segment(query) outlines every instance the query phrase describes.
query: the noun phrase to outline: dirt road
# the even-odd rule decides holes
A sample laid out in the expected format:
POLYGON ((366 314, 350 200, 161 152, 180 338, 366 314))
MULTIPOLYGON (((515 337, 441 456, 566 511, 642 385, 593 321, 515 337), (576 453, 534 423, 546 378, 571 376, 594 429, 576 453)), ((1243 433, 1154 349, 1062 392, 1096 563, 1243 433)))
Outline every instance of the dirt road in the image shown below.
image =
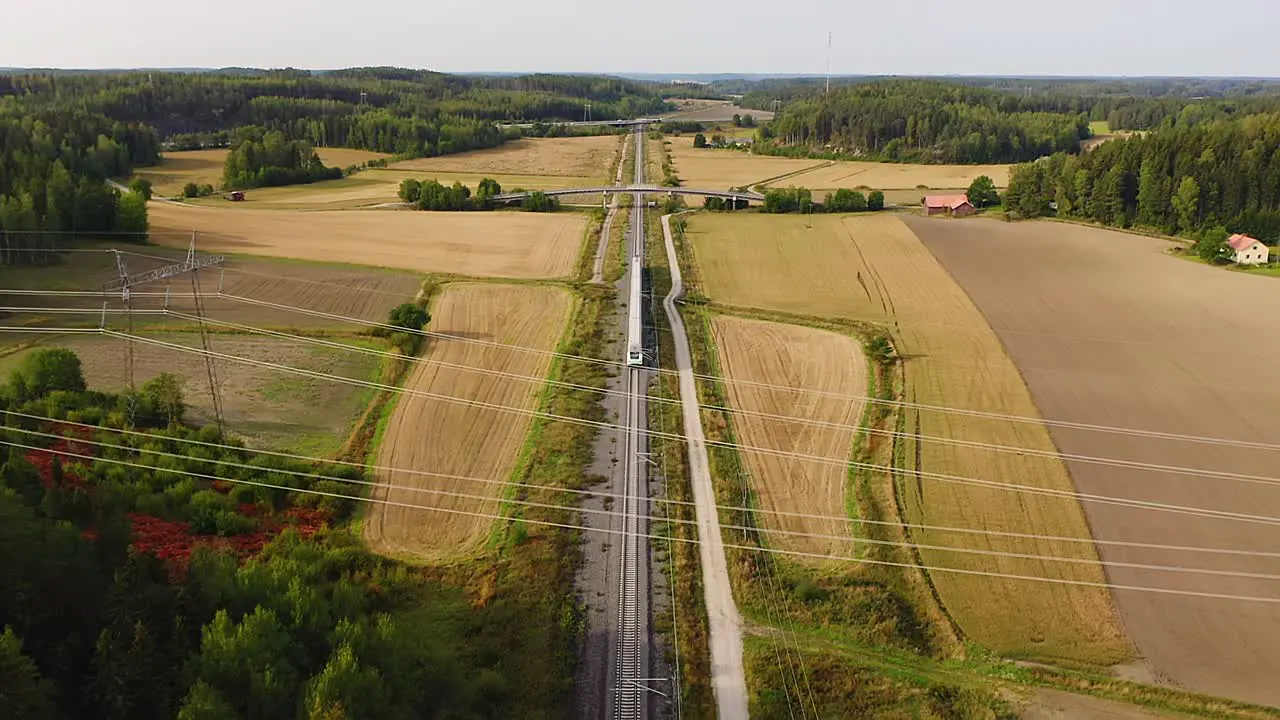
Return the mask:
POLYGON ((692 367, 690 348, 683 321, 674 303, 683 293, 683 283, 670 226, 670 215, 661 217, 672 284, 670 292, 663 301, 673 336, 684 423, 689 451, 690 476, 695 500, 705 601, 709 620, 711 676, 719 717, 735 720, 748 717, 747 693, 743 662, 742 621, 733 598, 722 540, 692 367))

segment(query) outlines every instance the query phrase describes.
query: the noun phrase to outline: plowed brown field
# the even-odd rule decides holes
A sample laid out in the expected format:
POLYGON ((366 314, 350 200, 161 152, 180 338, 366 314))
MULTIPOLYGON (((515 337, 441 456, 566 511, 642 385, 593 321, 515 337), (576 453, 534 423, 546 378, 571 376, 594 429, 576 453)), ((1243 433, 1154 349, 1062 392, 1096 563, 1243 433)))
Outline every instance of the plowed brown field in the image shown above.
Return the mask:
MULTIPOLYGON (((227 294, 369 321, 384 321, 392 307, 413 300, 421 288, 422 276, 404 272, 352 268, 267 259, 232 257, 222 265, 200 272, 201 292, 211 294, 220 288, 227 294)), ((113 256, 105 251, 100 253, 82 252, 67 255, 60 264, 43 267, 0 267, 0 287, 18 289, 98 290, 104 282, 118 277, 113 256)), ((203 308, 210 318, 262 327, 361 329, 359 325, 218 298, 206 297, 203 308)), ((195 315, 190 274, 139 287, 134 297, 135 309, 159 309, 165 306, 165 298, 146 295, 171 290, 170 309, 195 315)), ((180 261, 183 251, 155 247, 139 248, 121 246, 129 273, 138 274, 180 261), (152 258, 131 254, 138 249, 152 258)), ((0 304, 11 306, 70 307, 82 308, 101 307, 93 298, 49 297, 33 303, 31 297, 0 295, 0 304)), ((47 315, 50 325, 98 324, 96 316, 47 315)), ((80 249, 104 249, 114 246, 106 243, 84 243, 80 249)), ((16 315, 23 324, 41 316, 38 312, 16 315)), ((140 325, 155 319, 140 315, 134 319, 140 325)), ((119 296, 110 300, 112 310, 121 306, 119 296)), ((123 318, 113 315, 108 321, 122 325, 123 318)), ((182 321, 170 318, 165 324, 172 325, 182 321)), ((0 345, 12 339, 0 336, 0 345)))
MULTIPOLYGON (((379 466, 504 481, 510 477, 531 422, 531 416, 403 394, 390 418, 378 455, 379 466)), ((572 308, 571 294, 559 288, 489 284, 449 284, 432 308, 432 331, 531 348, 554 350, 572 308)), ((365 524, 367 537, 380 551, 429 558, 464 555, 475 550, 485 538, 493 520, 452 513, 373 504, 365 524)), ((394 489, 381 488, 376 496, 396 502, 437 507, 472 513, 493 514, 498 510, 502 486, 390 471, 379 478, 394 489), (488 499, 471 499, 419 492, 415 488, 482 496, 488 499)), ((423 363, 415 368, 405 388, 529 410, 534 408, 540 387, 532 383, 423 363)), ((424 359, 522 375, 541 376, 549 370, 549 356, 454 340, 432 340, 424 359)))
MULTIPOLYGON (((864 396, 867 389, 866 365, 860 344, 851 337, 812 328, 717 315, 712 324, 725 378, 735 381, 810 388, 840 395, 864 396)), ((830 457, 849 455, 863 404, 820 395, 809 395, 731 382, 727 386, 731 407, 751 412, 785 415, 849 426, 849 429, 833 429, 742 414, 732 416, 741 442, 745 445, 783 452, 830 457)), ((841 465, 747 452, 742 455, 764 510, 845 517, 846 471, 841 465)), ((765 526, 774 530, 848 537, 849 524, 842 521, 762 514, 765 526)), ((843 540, 776 534, 771 539, 773 546, 803 552, 840 555, 852 552, 852 543, 843 540)))
POLYGON ((403 211, 278 211, 192 207, 168 203, 153 203, 149 209, 156 242, 185 247, 191 230, 200 230, 200 248, 206 252, 240 253, 469 275, 520 278, 556 278, 566 276, 572 271, 585 230, 585 217, 576 213, 547 214, 504 212, 482 213, 442 213, 403 211))
MULTIPOLYGON (((1018 364, 1041 411, 1053 419, 1258 443, 1280 444, 1280 389, 1270 371, 1280 353, 1280 281, 1210 267, 1167 256, 1167 241, 1057 223, 938 222, 913 217, 907 222, 984 312, 1018 364)), ((1155 676, 1199 691, 1280 706, 1280 605, 1119 591, 1115 595, 1125 627, 1155 676)), ((1070 462, 1080 492, 1269 517, 1280 515, 1280 484, 1070 462)), ((1280 526, 1272 522, 1241 522, 1091 503, 1085 505, 1093 532, 1099 539, 1274 552, 1280 547, 1280 526)), ((1064 452, 1275 478, 1276 452, 1053 427, 1053 438, 1064 452)), ((1280 598, 1280 582, 1112 567, 1108 576, 1115 583, 1280 598)), ((1100 546, 1106 560, 1280 574, 1280 559, 1100 546)))
MULTIPOLYGON (((883 324, 893 332, 899 352, 906 358, 907 399, 918 403, 1033 416, 1038 414, 1018 371, 991 328, 957 284, 895 215, 837 218, 781 217, 747 228, 734 216, 712 215, 690 219, 690 236, 701 268, 738 257, 718 272, 702 272, 706 292, 715 303, 728 296, 737 304, 802 314, 855 319, 883 324)), ((935 572, 930 575, 946 607, 968 636, 997 651, 1102 662, 1117 662, 1127 654, 1107 591, 1096 588, 935 572)), ((924 524, 1028 533, 1086 539, 1091 536, 1077 501, 918 478, 901 488, 909 522, 924 524)), ((923 543, 1074 558, 1084 562, 1070 563, 973 555, 939 550, 920 553, 928 565, 1094 582, 1104 579, 1091 545, 1050 540, 1016 539, 915 531, 912 538, 923 543)), ((1057 490, 1073 489, 1064 464, 1054 459, 922 441, 907 450, 909 469, 1057 490)), ((934 413, 911 414, 907 429, 923 435, 1052 451, 1054 447, 1044 426, 934 413)))

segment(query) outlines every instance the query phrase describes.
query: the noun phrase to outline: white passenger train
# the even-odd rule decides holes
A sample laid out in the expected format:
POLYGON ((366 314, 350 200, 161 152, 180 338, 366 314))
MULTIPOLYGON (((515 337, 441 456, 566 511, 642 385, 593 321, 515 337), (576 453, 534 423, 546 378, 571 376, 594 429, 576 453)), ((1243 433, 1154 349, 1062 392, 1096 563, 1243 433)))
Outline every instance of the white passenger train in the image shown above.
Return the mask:
POLYGON ((630 288, 628 308, 628 325, 627 364, 631 366, 640 366, 644 364, 644 340, 643 335, 641 286, 642 282, 642 265, 640 256, 634 256, 632 260, 630 276, 630 288))

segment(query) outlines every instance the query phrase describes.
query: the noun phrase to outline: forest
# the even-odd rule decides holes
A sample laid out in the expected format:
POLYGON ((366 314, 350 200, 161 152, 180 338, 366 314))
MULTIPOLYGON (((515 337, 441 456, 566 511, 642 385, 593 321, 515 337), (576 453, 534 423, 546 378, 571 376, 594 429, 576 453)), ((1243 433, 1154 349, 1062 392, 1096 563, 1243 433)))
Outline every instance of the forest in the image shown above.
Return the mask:
MULTIPOLYGON (((981 91, 977 95, 962 93, 964 103, 996 104, 1004 112, 1083 114, 1090 121, 1107 121, 1113 130, 1152 130, 1168 121, 1188 124, 1260 113, 1280 112, 1280 81, 1267 79, 1197 78, 1144 78, 1122 79, 1094 78, 1006 78, 960 77, 946 79, 946 86, 981 91)), ((751 83, 712 83, 715 87, 743 94, 742 107, 773 111, 776 101, 784 110, 796 102, 821 99, 825 86, 823 78, 766 79, 751 83)), ((834 93, 860 95, 868 87, 903 87, 936 81, 918 80, 895 80, 871 77, 832 78, 834 93)))
POLYGON ((159 142, 153 130, 143 125, 112 120, 101 115, 80 111, 18 113, 0 108, 0 234, 0 265, 49 262, 44 233, 113 233, 126 240, 146 238, 147 218, 145 197, 137 193, 120 192, 106 184, 106 177, 130 175, 134 166, 155 164, 159 155, 159 142))
POLYGON ((133 392, 103 393, 86 388, 79 358, 69 350, 45 349, 28 355, 0 389, 0 609, 0 716, 11 718, 184 718, 461 718, 510 716, 519 707, 518 678, 507 678, 503 649, 519 637, 494 637, 485 613, 513 611, 512 607, 473 608, 462 594, 406 566, 370 554, 345 526, 360 493, 361 467, 256 454, 210 425, 199 429, 185 423, 180 381, 163 374, 133 392))
POLYGON ((1213 228, 1247 233, 1271 245, 1280 244, 1280 113, 1183 125, 1168 125, 1148 134, 1110 141, 1079 157, 1062 153, 1013 168, 1004 207, 1022 217, 1056 214, 1121 227, 1139 227, 1191 236, 1213 228))
POLYGON ((348 147, 400 154, 428 156, 497 145, 504 139, 493 123, 581 120, 588 100, 593 119, 615 119, 661 112, 666 106, 656 86, 618 78, 541 75, 503 77, 465 76, 389 68, 360 68, 322 73, 296 70, 191 73, 132 72, 71 75, 49 73, 0 75, 0 108, 7 104, 28 109, 82 107, 118 120, 149 124, 163 137, 208 133, 252 125, 283 131, 293 140, 306 140, 317 146, 348 147))
POLYGON ((773 121, 759 130, 755 153, 877 159, 929 163, 992 163, 1026 161, 1055 152, 1072 151, 1089 135, 1088 120, 1084 114, 1053 111, 1010 95, 982 89, 931 81, 882 81, 834 89, 830 95, 798 99, 785 106, 773 121))

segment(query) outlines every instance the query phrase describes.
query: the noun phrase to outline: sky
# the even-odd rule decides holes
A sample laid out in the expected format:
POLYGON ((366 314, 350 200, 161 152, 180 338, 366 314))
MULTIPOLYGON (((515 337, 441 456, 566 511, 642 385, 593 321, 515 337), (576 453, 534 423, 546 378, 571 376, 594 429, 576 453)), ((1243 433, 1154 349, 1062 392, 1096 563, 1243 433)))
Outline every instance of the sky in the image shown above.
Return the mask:
POLYGON ((828 32, 832 33, 831 71, 836 74, 947 75, 1280 76, 1280 0, 1105 0, 1097 3, 1049 0, 855 0, 637 2, 494 0, 375 0, 366 3, 329 0, 268 0, 186 3, 169 0, 0 0, 0 67, 115 68, 212 67, 294 67, 314 69, 383 65, 447 71, 713 73, 826 73, 828 32))

